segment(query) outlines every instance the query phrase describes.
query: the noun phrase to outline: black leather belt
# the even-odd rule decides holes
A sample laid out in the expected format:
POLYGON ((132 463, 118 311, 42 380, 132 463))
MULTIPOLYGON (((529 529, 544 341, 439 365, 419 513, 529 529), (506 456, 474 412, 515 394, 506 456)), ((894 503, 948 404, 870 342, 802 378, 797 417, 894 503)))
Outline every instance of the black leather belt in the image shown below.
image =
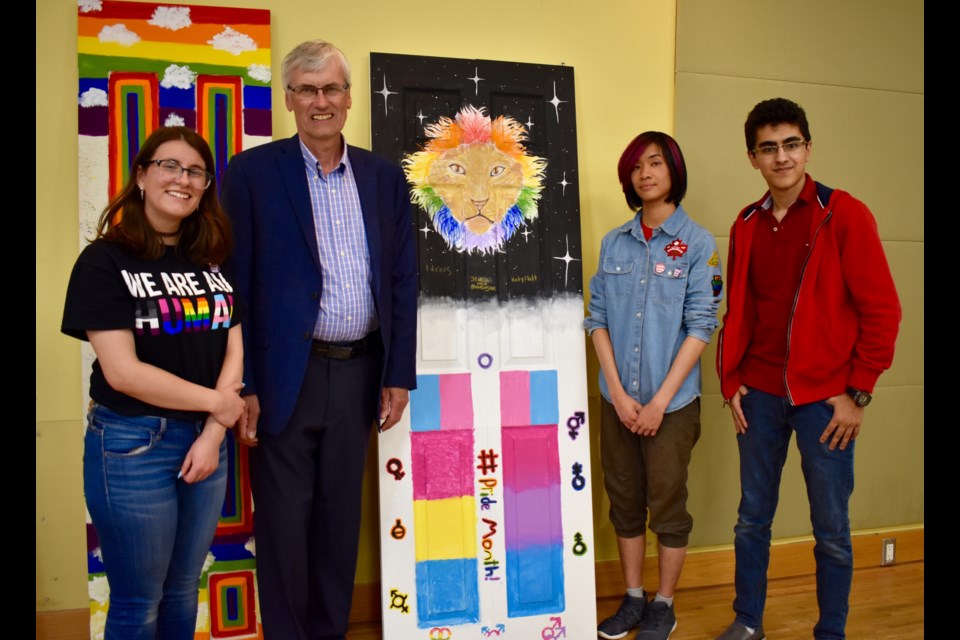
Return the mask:
POLYGON ((380 337, 379 330, 375 330, 362 339, 357 341, 346 343, 330 343, 315 339, 312 341, 312 353, 320 357, 338 360, 348 360, 359 357, 374 350, 380 343, 380 337))

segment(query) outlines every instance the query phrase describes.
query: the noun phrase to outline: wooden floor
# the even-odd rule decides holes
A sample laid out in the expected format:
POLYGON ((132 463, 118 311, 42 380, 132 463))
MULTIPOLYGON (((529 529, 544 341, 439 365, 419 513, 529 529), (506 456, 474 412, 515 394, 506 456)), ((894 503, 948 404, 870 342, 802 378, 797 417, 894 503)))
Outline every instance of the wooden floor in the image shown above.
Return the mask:
MULTIPOLYGON (((913 562, 890 566, 855 570, 846 634, 849 640, 918 640, 924 638, 924 562, 913 562)), ((817 616, 814 576, 774 580, 769 583, 764 625, 768 640, 810 639, 817 616)), ((695 640, 712 639, 732 621, 733 585, 679 591, 674 599, 679 625, 670 640, 695 640)), ((348 637, 352 640, 382 640, 379 623, 352 626, 348 637)), ((619 605, 619 598, 605 598, 597 602, 598 620, 611 615, 619 605)), ((579 638, 569 640, 593 640, 579 638)))

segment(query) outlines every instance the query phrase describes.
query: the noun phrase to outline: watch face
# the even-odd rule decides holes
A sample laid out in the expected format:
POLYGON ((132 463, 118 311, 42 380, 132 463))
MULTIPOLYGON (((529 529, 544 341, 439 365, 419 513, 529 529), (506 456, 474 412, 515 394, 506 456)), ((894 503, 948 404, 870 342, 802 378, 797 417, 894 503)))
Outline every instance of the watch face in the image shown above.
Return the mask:
POLYGON ((847 393, 854 401, 857 407, 865 407, 872 401, 872 395, 867 392, 858 390, 848 386, 847 393))

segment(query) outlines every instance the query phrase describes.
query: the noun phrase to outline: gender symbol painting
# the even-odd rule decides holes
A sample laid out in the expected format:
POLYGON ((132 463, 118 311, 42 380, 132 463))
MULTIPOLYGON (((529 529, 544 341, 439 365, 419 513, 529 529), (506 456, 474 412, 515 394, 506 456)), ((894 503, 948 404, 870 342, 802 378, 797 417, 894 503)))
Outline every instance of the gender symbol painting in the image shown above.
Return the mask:
POLYGON ((385 640, 467 640, 500 637, 551 639, 594 637, 596 627, 589 438, 587 433, 585 361, 573 70, 569 67, 372 53, 371 60, 373 151, 402 164, 409 182, 417 237, 420 278, 417 386, 403 422, 379 437, 383 631, 385 640))
MULTIPOLYGON (((194 128, 208 141, 214 154, 218 183, 230 157, 242 150, 271 140, 270 12, 265 10, 90 0, 78 0, 78 111, 80 247, 93 237, 100 212, 111 197, 123 187, 141 143, 159 126, 179 125, 194 128)), ((227 494, 216 536, 201 577, 199 613, 196 630, 196 639, 262 638, 256 606, 252 503, 247 470, 247 452, 228 436, 229 476, 227 494)), ((92 639, 102 638, 110 592, 100 558, 96 531, 87 517, 89 586, 92 639)), ((94 353, 85 344, 83 372, 89 372, 94 353)), ((84 396, 89 382, 84 374, 84 396)))

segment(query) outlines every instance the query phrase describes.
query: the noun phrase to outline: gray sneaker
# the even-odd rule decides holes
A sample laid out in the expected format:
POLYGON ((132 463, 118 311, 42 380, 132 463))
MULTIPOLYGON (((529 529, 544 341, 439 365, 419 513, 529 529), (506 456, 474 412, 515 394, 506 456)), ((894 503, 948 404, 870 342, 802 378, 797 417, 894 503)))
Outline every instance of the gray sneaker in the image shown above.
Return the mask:
POLYGON ((636 598, 626 594, 617 612, 612 616, 602 621, 598 627, 598 636, 610 640, 615 640, 624 637, 633 630, 639 627, 644 617, 644 611, 648 604, 645 597, 636 598))
POLYGON ((762 626, 758 628, 752 633, 743 625, 735 621, 728 626, 728 627, 721 635, 717 636, 716 640, 764 640, 765 636, 762 626))
POLYGON ((673 608, 665 602, 655 600, 647 604, 645 615, 635 640, 667 640, 676 628, 677 624, 673 608))

